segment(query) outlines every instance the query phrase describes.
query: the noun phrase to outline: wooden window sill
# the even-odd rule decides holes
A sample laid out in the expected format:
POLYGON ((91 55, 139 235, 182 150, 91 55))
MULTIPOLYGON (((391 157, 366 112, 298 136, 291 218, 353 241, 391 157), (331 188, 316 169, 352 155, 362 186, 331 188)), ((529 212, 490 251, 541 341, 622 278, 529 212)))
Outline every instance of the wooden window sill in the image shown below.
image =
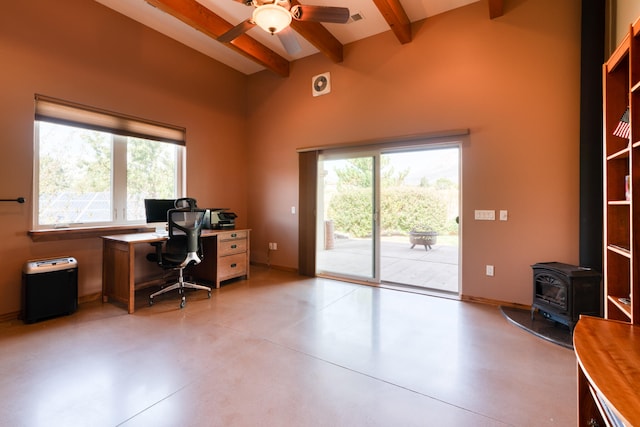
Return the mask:
POLYGON ((132 233, 141 232, 148 232, 154 230, 143 224, 142 225, 122 226, 109 226, 89 227, 75 228, 53 229, 31 230, 26 233, 31 237, 33 242, 57 241, 64 240, 81 239, 99 237, 109 235, 132 233))

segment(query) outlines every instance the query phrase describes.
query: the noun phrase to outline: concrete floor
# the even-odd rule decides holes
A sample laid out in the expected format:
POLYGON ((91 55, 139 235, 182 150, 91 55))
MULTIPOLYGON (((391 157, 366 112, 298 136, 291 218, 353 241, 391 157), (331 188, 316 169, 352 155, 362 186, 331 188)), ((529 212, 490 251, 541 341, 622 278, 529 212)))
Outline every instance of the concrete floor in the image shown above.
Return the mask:
MULTIPOLYGON (((410 242, 387 241, 383 240, 381 244, 381 280, 388 282, 412 286, 457 294, 459 290, 459 271, 458 246, 435 244, 429 250, 425 250, 424 246, 415 246, 412 250, 410 242)), ((318 251, 318 265, 325 270, 350 275, 371 277, 372 273, 371 248, 371 242, 366 239, 335 239, 333 249, 318 251)))
POLYGON ((576 360, 573 352, 527 333, 506 320, 497 307, 318 278, 301 277, 293 273, 252 266, 251 279, 228 282, 208 299, 205 291, 188 292, 186 308, 180 310, 178 294, 159 296, 151 308, 145 295, 138 295, 135 314, 129 314, 117 304, 94 302, 81 305, 75 314, 29 325, 17 321, 0 323, 0 426, 37 427, 78 426, 229 427, 260 426, 325 427, 576 426, 576 360))

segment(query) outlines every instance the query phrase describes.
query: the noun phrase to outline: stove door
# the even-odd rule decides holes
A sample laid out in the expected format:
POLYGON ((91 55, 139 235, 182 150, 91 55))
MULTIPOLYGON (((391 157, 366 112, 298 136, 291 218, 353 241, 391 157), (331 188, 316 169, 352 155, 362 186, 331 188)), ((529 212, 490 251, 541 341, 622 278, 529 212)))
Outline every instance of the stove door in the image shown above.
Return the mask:
POLYGON ((564 311, 568 310, 569 285, 564 278, 551 272, 541 272, 534 275, 534 298, 538 303, 543 302, 557 309, 564 311))

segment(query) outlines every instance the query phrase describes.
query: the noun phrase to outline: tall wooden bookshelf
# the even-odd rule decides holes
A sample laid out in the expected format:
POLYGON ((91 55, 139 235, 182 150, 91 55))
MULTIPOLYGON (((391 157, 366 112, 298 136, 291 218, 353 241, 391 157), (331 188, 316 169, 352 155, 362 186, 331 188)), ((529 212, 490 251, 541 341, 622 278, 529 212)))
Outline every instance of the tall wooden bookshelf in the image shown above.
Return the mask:
POLYGON ((604 265, 605 318, 623 321, 635 324, 640 324, 640 24, 637 20, 630 28, 630 31, 603 67, 603 77, 604 163, 603 167, 604 197, 604 265), (630 134, 628 138, 614 135, 627 109, 630 134))

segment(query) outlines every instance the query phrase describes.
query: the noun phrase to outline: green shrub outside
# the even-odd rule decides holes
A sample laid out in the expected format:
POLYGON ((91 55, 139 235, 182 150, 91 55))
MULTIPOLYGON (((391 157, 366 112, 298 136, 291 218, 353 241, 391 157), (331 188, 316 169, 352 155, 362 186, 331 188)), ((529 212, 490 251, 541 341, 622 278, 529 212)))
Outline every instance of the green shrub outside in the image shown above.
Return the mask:
MULTIPOLYGON (((381 193, 381 210, 383 214, 381 220, 381 235, 408 234, 411 230, 424 231, 435 231, 441 234, 449 234, 453 230, 457 231, 456 223, 447 222, 447 206, 434 191, 426 187, 386 187, 381 193)), ((338 232, 346 233, 352 237, 366 237, 370 235, 372 227, 371 219, 372 205, 372 189, 366 188, 350 187, 341 191, 333 196, 328 207, 328 218, 334 222, 334 229, 338 232)))

